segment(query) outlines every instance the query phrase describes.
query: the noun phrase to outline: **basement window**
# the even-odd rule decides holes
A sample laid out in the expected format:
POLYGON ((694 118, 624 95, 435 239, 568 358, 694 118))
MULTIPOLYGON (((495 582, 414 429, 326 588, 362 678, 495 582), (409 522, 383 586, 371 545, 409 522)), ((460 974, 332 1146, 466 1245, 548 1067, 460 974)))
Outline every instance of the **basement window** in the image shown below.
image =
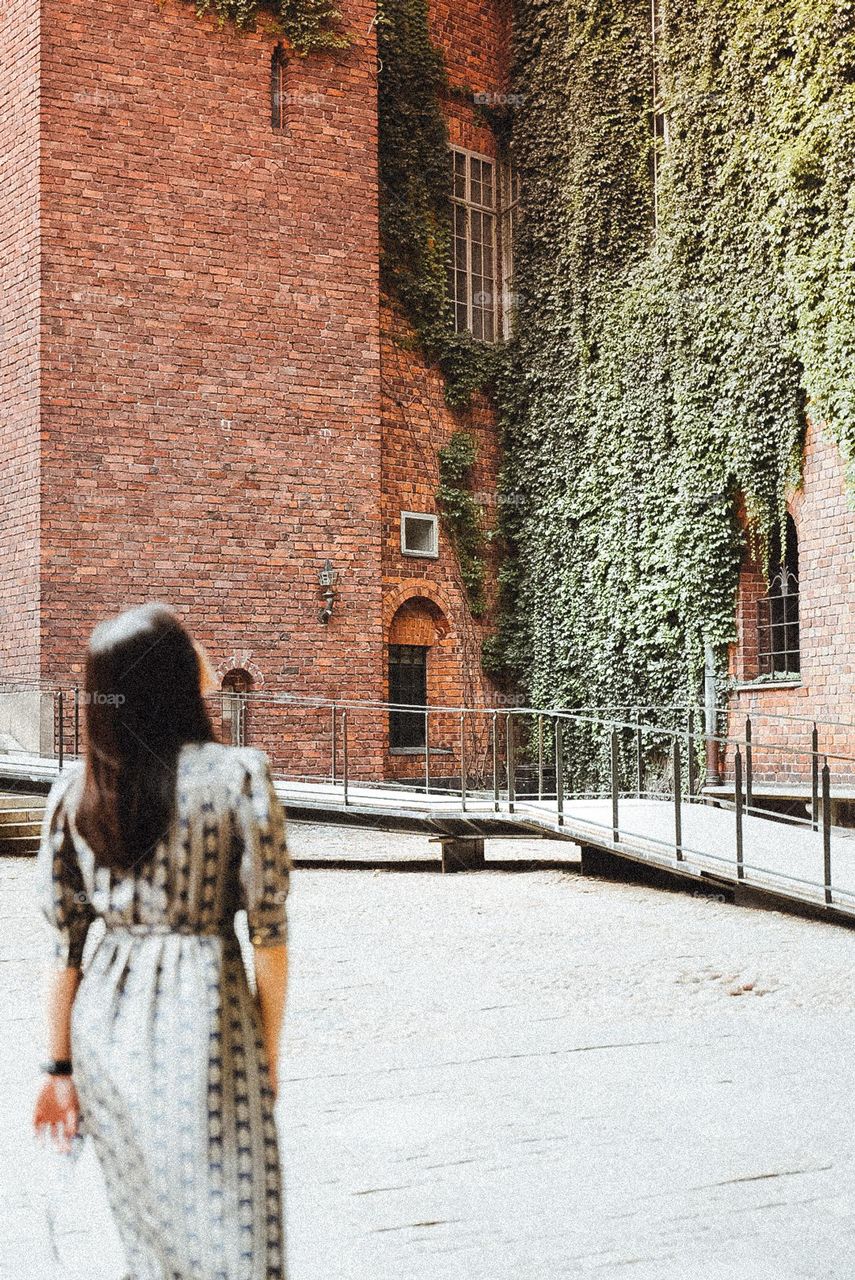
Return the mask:
POLYGON ((401 550, 404 555, 417 557, 438 558, 438 521, 436 515, 408 512, 401 512, 401 550))

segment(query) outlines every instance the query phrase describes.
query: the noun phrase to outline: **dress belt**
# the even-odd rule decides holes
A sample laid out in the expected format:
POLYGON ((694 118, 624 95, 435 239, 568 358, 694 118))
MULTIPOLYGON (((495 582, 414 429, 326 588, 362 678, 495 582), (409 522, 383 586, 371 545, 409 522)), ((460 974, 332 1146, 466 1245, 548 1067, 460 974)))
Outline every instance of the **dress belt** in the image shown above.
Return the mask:
POLYGON ((163 936, 176 935, 180 936, 217 937, 227 939, 236 937, 234 929, 213 925, 209 927, 173 925, 165 922, 148 924, 138 923, 133 924, 111 923, 105 921, 105 930, 107 934, 138 936, 163 936))

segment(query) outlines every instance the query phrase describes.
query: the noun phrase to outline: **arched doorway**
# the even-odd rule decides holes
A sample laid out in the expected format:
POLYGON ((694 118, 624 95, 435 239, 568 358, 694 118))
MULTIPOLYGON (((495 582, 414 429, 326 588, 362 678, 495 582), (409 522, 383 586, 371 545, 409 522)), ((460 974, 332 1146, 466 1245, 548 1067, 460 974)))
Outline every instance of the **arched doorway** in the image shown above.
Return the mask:
POLYGON ((244 668, 233 668, 224 675, 221 682, 222 696, 222 724, 224 740, 234 746, 245 746, 248 741, 248 700, 246 696, 252 689, 252 677, 244 668))
POLYGON ((432 674, 431 649, 448 634, 448 623, 441 609, 427 597, 415 596, 402 603, 392 618, 387 641, 389 721, 389 745, 391 750, 398 752, 418 750, 425 746, 425 722, 424 709, 428 704, 431 692, 432 674))

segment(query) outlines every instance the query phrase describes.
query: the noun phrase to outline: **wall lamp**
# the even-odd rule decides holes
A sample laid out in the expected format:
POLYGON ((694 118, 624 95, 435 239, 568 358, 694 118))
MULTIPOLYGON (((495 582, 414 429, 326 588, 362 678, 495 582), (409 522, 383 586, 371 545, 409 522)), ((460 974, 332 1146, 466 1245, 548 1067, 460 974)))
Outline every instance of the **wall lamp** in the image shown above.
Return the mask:
POLYGON ((319 620, 324 623, 328 623, 332 615, 335 598, 335 585, 338 579, 338 571, 334 569, 328 558, 319 572, 319 583, 325 604, 318 614, 319 620))

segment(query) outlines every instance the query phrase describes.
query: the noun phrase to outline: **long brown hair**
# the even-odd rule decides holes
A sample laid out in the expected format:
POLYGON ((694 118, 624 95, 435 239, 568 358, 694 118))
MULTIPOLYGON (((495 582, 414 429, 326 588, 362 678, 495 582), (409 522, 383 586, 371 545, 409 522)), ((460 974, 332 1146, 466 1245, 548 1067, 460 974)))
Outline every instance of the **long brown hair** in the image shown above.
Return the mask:
POLYGON ((75 822, 100 864, 125 873, 148 856, 169 830, 175 811, 177 759, 181 747, 188 743, 216 740, 201 690, 199 658, 189 635, 172 612, 163 605, 151 604, 128 611, 99 625, 92 633, 86 657, 85 704, 87 739, 83 790, 75 822))

